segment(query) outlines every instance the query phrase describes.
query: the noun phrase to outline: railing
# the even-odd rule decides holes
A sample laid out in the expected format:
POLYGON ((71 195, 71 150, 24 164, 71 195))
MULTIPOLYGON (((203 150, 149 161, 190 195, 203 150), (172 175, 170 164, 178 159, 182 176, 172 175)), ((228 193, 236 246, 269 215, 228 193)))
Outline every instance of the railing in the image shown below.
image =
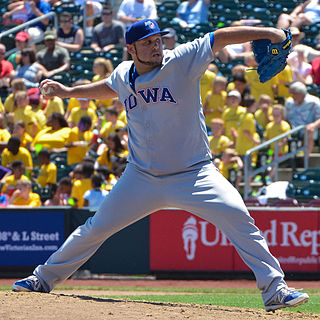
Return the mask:
MULTIPOLYGON (((54 17, 54 28, 57 29, 58 25, 57 17, 55 12, 49 12, 49 13, 26 22, 20 25, 14 27, 1 33, 0 34, 0 42, 2 37, 18 32, 25 29, 31 25, 32 25, 42 20, 52 17, 54 17)), ((6 56, 8 56, 19 49, 15 48, 12 48, 14 49, 9 50, 6 52, 6 56)), ((43 37, 41 37, 31 41, 30 44, 37 43, 43 40, 43 37)))
POLYGON ((304 166, 307 170, 308 166, 308 135, 306 131, 306 126, 302 125, 295 128, 290 131, 265 142, 254 148, 247 151, 244 157, 244 194, 243 196, 245 200, 248 199, 249 187, 249 182, 250 178, 260 173, 264 172, 269 167, 275 167, 275 181, 278 181, 278 165, 283 162, 290 158, 294 158, 296 154, 302 151, 304 152, 304 166), (278 145, 279 141, 302 130, 304 131, 304 143, 302 147, 298 147, 286 154, 279 157, 279 147, 278 145), (250 169, 251 163, 251 154, 260 150, 264 149, 273 143, 275 143, 274 159, 269 163, 265 164, 254 170, 250 169))

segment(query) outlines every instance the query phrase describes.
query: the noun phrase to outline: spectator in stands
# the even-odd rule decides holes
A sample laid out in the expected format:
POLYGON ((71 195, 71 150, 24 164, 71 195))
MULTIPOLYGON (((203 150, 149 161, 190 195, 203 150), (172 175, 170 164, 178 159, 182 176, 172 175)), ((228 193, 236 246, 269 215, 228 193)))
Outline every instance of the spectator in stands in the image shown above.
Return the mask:
POLYGON ((14 111, 16 107, 15 98, 15 94, 19 91, 24 91, 26 92, 27 90, 25 85, 23 79, 18 78, 11 80, 11 87, 12 93, 9 94, 6 99, 4 103, 4 107, 7 114, 14 112, 14 111))
POLYGON ((30 48, 24 48, 21 52, 21 59, 16 70, 13 70, 11 74, 14 78, 22 78, 24 82, 27 89, 39 87, 39 82, 42 78, 43 74, 47 72, 43 66, 37 62, 36 57, 34 51, 30 48))
POLYGON ((302 26, 314 24, 320 21, 320 2, 317 0, 308 0, 303 3, 299 4, 290 14, 282 13, 279 18, 277 24, 277 28, 283 28, 287 29, 291 26, 300 28, 302 26))
POLYGON ((71 195, 72 185, 71 179, 68 177, 62 177, 59 182, 58 182, 58 186, 52 185, 51 189, 52 193, 52 198, 45 201, 44 206, 69 206, 68 201, 71 195))
POLYGON ((208 23, 208 11, 210 0, 188 0, 181 3, 177 9, 177 17, 173 19, 173 23, 178 23, 180 27, 184 28, 188 27, 192 27, 198 24, 204 23, 208 23))
POLYGON ((2 184, 3 182, 2 192, 6 194, 10 197, 16 189, 17 182, 22 179, 26 180, 30 180, 29 179, 25 174, 25 170, 24 163, 20 160, 16 160, 11 163, 10 168, 12 172, 13 173, 9 175, 4 177, 1 181, 2 184))
POLYGON ((217 73, 211 70, 211 65, 213 64, 209 64, 203 75, 201 76, 200 81, 200 95, 202 103, 203 104, 204 104, 207 93, 211 90, 212 90, 213 80, 216 78, 217 74, 217 73))
POLYGON ((32 158, 30 152, 26 149, 20 146, 20 139, 17 137, 12 136, 9 140, 7 144, 7 148, 4 149, 1 156, 1 165, 4 167, 9 167, 13 161, 17 160, 21 160, 24 164, 25 169, 28 171, 32 170, 33 166, 33 163, 32 158))
POLYGON ((126 125, 127 125, 127 121, 126 112, 124 107, 120 99, 118 98, 113 98, 112 101, 112 107, 114 107, 118 113, 118 119, 126 125))
POLYGON ((220 118, 213 118, 211 121, 211 126, 212 136, 209 136, 210 149, 213 156, 213 157, 221 155, 227 148, 231 146, 232 143, 230 139, 223 134, 224 132, 224 123, 222 119, 220 118))
POLYGON ((42 109, 43 109, 42 100, 42 95, 40 94, 40 90, 37 88, 32 88, 27 91, 27 92, 29 96, 29 105, 31 106, 33 114, 35 115, 37 127, 37 132, 45 128, 47 120, 47 119, 42 109))
POLYGON ((312 62, 312 67, 311 74, 313 79, 313 83, 317 85, 318 87, 320 84, 320 57, 316 57, 312 62))
POLYGON ((83 207, 88 207, 91 209, 97 209, 100 205, 109 192, 105 190, 104 191, 101 187, 104 181, 104 177, 100 174, 96 174, 92 175, 91 180, 92 187, 91 189, 86 191, 84 195, 83 194, 84 202, 83 207))
POLYGON ((41 207, 41 202, 39 194, 35 193, 32 192, 31 187, 31 181, 27 180, 19 180, 16 185, 17 191, 16 189, 9 200, 9 207, 16 207, 20 206, 27 207, 41 207))
POLYGON ((102 11, 102 15, 101 16, 102 22, 94 27, 92 40, 90 46, 97 52, 103 51, 106 52, 115 47, 115 46, 119 46, 123 47, 125 43, 124 38, 124 33, 125 31, 124 26, 121 22, 113 20, 113 11, 111 7, 104 7, 102 11))
POLYGON ((39 132, 37 134, 33 140, 31 147, 34 152, 37 145, 41 147, 47 148, 51 150, 55 148, 63 148, 71 130, 68 126, 68 124, 64 118, 62 114, 54 112, 50 116, 47 120, 47 127, 39 132))
MULTIPOLYGON (((111 61, 108 59, 101 57, 99 57, 94 60, 93 65, 93 71, 95 74, 92 80, 92 82, 96 82, 106 78, 111 75, 114 69, 111 61)), ((99 111, 102 107, 108 107, 112 104, 112 99, 105 99, 103 100, 96 100, 95 103, 99 111)))
POLYGON ((211 120, 214 118, 221 118, 225 106, 227 94, 226 89, 227 80, 226 78, 221 76, 217 76, 214 80, 213 82, 212 89, 207 93, 203 107, 206 120, 206 125, 211 128, 211 120))
POLYGON ((299 47, 301 48, 296 48, 295 52, 297 53, 296 59, 292 59, 288 60, 288 64, 290 65, 293 75, 293 81, 299 81, 305 84, 311 84, 312 82, 312 75, 311 77, 312 69, 312 65, 306 62, 306 60, 304 56, 304 52, 303 48, 299 47))
MULTIPOLYGON (((301 82, 296 82, 290 85, 290 92, 292 97, 288 98, 287 102, 285 104, 286 120, 288 121, 292 128, 294 128, 300 125, 307 125, 308 143, 308 153, 311 154, 314 144, 314 136, 316 129, 320 127, 320 102, 319 98, 312 95, 308 94, 306 86, 301 82)), ((299 136, 302 140, 301 131, 299 136)))
POLYGON ((272 100, 269 95, 263 94, 262 93, 259 100, 257 105, 257 109, 254 114, 257 123, 258 129, 259 127, 258 132, 259 132, 261 137, 263 136, 263 133, 268 123, 273 120, 272 115, 272 100))
POLYGON ((171 50, 175 48, 179 45, 178 40, 178 38, 176 32, 173 28, 169 27, 170 28, 166 28, 162 31, 169 33, 163 35, 162 37, 164 49, 171 50))
POLYGON ((277 103, 284 104, 285 100, 289 97, 289 87, 293 80, 293 76, 291 67, 287 64, 285 68, 279 73, 274 77, 274 84, 273 89, 275 96, 275 100, 277 103))
POLYGON ((4 112, 0 112, 0 145, 1 149, 0 149, 1 151, 3 147, 7 145, 7 143, 11 136, 10 132, 8 131, 6 121, 5 114, 4 112))
POLYGON ((13 53, 9 56, 7 60, 12 63, 14 69, 16 69, 17 65, 21 62, 21 52, 23 49, 28 47, 29 39, 30 37, 28 33, 24 31, 21 31, 17 33, 15 37, 15 45, 17 49, 17 51, 13 53))
POLYGON ((90 102, 91 100, 83 98, 78 98, 79 104, 80 102, 80 107, 76 107, 72 109, 70 115, 68 119, 68 123, 71 128, 76 126, 79 124, 81 117, 85 116, 86 115, 90 117, 92 122, 93 127, 97 121, 97 116, 95 110, 95 109, 90 108, 90 102))
POLYGON ((14 129, 12 135, 13 136, 15 136, 19 138, 21 143, 19 144, 23 147, 30 151, 31 148, 31 144, 33 140, 32 138, 26 131, 25 123, 21 120, 14 123, 14 129))
POLYGON ((243 108, 245 107, 239 105, 241 100, 241 96, 239 92, 235 90, 233 90, 229 92, 228 93, 226 101, 226 107, 222 114, 222 118, 224 122, 225 128, 225 135, 234 142, 236 139, 236 131, 242 117, 246 112, 246 108, 243 108))
POLYGON ((79 51, 83 46, 85 37, 82 28, 73 24, 73 18, 71 13, 64 11, 59 16, 59 26, 57 30, 57 39, 56 43, 57 45, 66 49, 71 52, 79 51))
POLYGON ((38 175, 36 181, 42 188, 49 187, 50 187, 54 184, 56 184, 57 176, 57 169, 56 165, 52 162, 50 160, 51 154, 50 150, 46 148, 42 148, 38 154, 39 166, 40 164, 40 170, 38 175))
POLYGON ((7 11, 2 15, 2 24, 4 25, 17 24, 17 25, 25 23, 28 19, 28 12, 24 6, 19 10, 15 10, 17 6, 21 8, 23 1, 9 1, 12 3, 9 3, 7 7, 7 11))
POLYGON ((233 73, 232 79, 233 81, 229 83, 227 87, 227 91, 235 90, 239 92, 241 95, 241 101, 240 103, 241 105, 246 96, 250 94, 250 87, 247 82, 245 75, 246 72, 244 72, 240 71, 240 72, 233 73))
POLYGON ((91 189, 91 176, 93 175, 94 171, 94 167, 91 163, 85 162, 87 163, 81 164, 82 168, 81 175, 80 179, 76 179, 73 183, 73 185, 71 195, 72 200, 73 199, 74 203, 73 207, 78 208, 82 208, 84 203, 84 200, 83 195, 84 195, 86 191, 91 189))
MULTIPOLYGON (((65 114, 64 105, 64 104, 63 100, 59 97, 56 96, 46 101, 44 112, 45 115, 47 119, 55 112, 59 113, 63 115, 65 114)), ((41 98, 41 93, 40 96, 41 98)))
POLYGON ((5 91, 6 93, 10 85, 10 79, 11 73, 13 69, 12 63, 6 60, 5 59, 6 51, 6 47, 4 44, 0 43, 0 91, 5 91))
POLYGON ((118 116, 119 114, 115 107, 111 107, 105 110, 105 119, 106 123, 103 126, 100 131, 100 136, 106 141, 109 135, 116 132, 116 129, 119 129, 125 127, 125 125, 122 121, 118 120, 118 116))
POLYGON ((156 6, 154 0, 123 0, 118 11, 117 16, 118 20, 124 23, 127 28, 140 19, 150 18, 155 20, 158 19, 156 6))
POLYGON ((128 151, 124 149, 124 148, 117 134, 116 133, 112 133, 107 137, 106 142, 106 147, 103 151, 101 155, 98 157, 97 162, 100 166, 107 166, 110 171, 115 172, 116 170, 119 166, 119 164, 124 164, 126 163, 126 159, 128 155, 128 151))
POLYGON ((57 45, 56 44, 56 40, 57 36, 55 30, 47 30, 44 35, 44 42, 46 47, 37 53, 36 57, 39 63, 45 68, 46 72, 42 73, 45 78, 49 78, 58 73, 63 72, 68 70, 70 66, 70 58, 68 50, 57 45))

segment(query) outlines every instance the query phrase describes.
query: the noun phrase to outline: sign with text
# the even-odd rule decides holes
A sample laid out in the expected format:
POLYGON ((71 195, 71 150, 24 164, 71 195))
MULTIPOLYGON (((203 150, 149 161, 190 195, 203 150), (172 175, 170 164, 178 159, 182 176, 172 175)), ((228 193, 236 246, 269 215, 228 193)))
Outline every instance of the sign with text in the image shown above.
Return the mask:
POLYGON ((44 211, 31 211, 3 212, 4 210, 0 213, 0 266, 34 266, 44 262, 50 255, 60 247, 64 240, 64 212, 54 211, 56 212, 44 211))
MULTIPOLYGON (((202 219, 183 210, 175 210, 165 209, 152 214, 150 218, 150 270, 195 271, 245 271, 249 270, 224 234, 213 225, 202 219)), ((263 210, 265 211, 251 210, 250 213, 267 241, 270 251, 279 261, 284 271, 320 271, 320 212, 311 210, 287 211, 280 211, 273 208, 263 210)))

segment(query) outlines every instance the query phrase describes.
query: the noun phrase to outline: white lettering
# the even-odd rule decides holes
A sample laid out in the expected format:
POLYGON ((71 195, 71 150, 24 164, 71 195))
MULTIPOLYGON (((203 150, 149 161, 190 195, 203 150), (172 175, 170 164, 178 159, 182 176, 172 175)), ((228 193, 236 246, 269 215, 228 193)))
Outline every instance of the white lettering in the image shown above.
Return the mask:
POLYGON ((267 230, 263 232, 261 230, 261 232, 266 240, 269 246, 277 246, 277 220, 271 220, 270 225, 271 223, 271 229, 267 229, 267 230))
POLYGON ((215 227, 216 231, 215 238, 212 242, 208 241, 207 236, 207 225, 210 224, 206 221, 200 221, 199 223, 201 227, 201 242, 206 246, 214 246, 218 244, 220 237, 220 231, 216 228, 215 227))
POLYGON ((280 246, 287 247, 289 247, 290 246, 289 239, 290 238, 294 246, 299 247, 301 247, 301 245, 298 240, 295 234, 298 228, 297 229, 297 224, 293 222, 281 222, 283 233, 283 237, 282 242, 280 246))

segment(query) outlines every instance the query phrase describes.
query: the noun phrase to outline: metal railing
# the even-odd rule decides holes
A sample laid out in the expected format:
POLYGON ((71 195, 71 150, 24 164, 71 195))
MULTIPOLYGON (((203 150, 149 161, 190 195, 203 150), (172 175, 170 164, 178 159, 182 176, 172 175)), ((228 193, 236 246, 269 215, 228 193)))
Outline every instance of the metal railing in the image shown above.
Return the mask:
MULTIPOLYGON (((55 12, 50 12, 42 16, 35 18, 20 25, 18 25, 5 31, 0 33, 0 42, 3 37, 20 31, 25 29, 34 24, 42 20, 52 17, 54 18, 54 28, 57 29, 58 25, 57 17, 55 12)), ((32 44, 37 43, 42 41, 44 37, 40 37, 38 38, 33 40, 29 43, 32 44)), ((14 49, 9 50, 6 52, 6 56, 8 56, 18 50, 17 48, 12 48, 14 49)))
POLYGON ((244 157, 244 194, 243 196, 245 200, 248 199, 249 189, 249 182, 250 178, 260 173, 264 172, 269 167, 275 167, 275 175, 274 180, 278 182, 278 170, 279 164, 287 160, 287 159, 294 158, 296 154, 302 151, 304 152, 304 166, 306 170, 309 164, 308 153, 308 136, 305 125, 301 125, 287 132, 263 143, 258 146, 251 149, 247 151, 244 157), (304 132, 304 143, 302 147, 298 147, 294 150, 290 150, 290 152, 286 154, 279 156, 279 147, 278 145, 279 141, 289 136, 303 130, 304 132), (260 150, 265 149, 275 142, 274 158, 271 162, 263 165, 256 169, 251 169, 251 154, 260 150))

